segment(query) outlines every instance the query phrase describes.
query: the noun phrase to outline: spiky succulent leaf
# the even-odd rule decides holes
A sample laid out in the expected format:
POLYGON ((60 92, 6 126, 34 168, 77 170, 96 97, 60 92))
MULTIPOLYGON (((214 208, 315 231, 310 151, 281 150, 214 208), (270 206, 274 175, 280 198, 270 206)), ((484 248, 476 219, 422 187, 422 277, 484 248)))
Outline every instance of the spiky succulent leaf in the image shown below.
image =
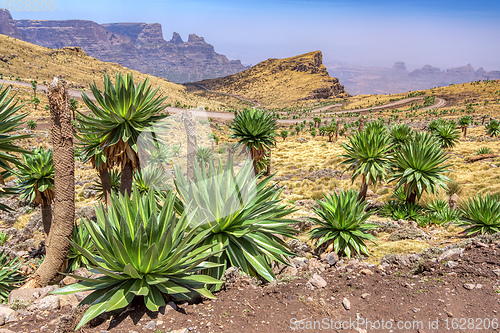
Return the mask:
POLYGON ((479 195, 476 197, 469 199, 464 203, 462 204, 460 208, 463 215, 461 221, 457 223, 458 227, 466 227, 465 233, 468 235, 485 234, 492 234, 500 232, 500 202, 498 196, 493 196, 489 194, 485 196, 479 195))
POLYGON ((405 190, 407 197, 411 197, 412 192, 417 199, 420 199, 422 193, 426 192, 435 194, 438 188, 446 188, 446 183, 451 181, 445 174, 449 172, 448 157, 435 138, 431 133, 424 132, 417 133, 412 141, 404 145, 395 153, 393 161, 395 172, 388 181, 398 181, 397 187, 403 186, 405 190))
POLYGON ((391 148, 390 143, 390 139, 385 132, 374 127, 375 128, 367 128, 363 131, 358 131, 353 135, 349 137, 349 142, 341 145, 345 149, 345 154, 341 155, 346 159, 341 163, 348 166, 354 170, 351 177, 353 182, 357 177, 361 176, 369 182, 376 186, 378 182, 384 181, 389 170, 390 166, 390 157, 389 152, 391 148))
POLYGON ((132 73, 125 76, 117 73, 114 85, 109 76, 105 75, 104 80, 104 91, 99 90, 95 84, 90 84, 90 89, 95 99, 95 103, 84 91, 82 95, 83 101, 93 114, 87 116, 79 111, 80 130, 82 134, 91 135, 102 138, 102 148, 109 167, 113 164, 123 165, 128 161, 134 165, 138 165, 137 150, 137 139, 142 132, 148 130, 152 125, 167 116, 158 114, 167 107, 162 104, 166 98, 157 96, 158 88, 154 90, 150 87, 148 79, 135 86, 132 73))
POLYGON ((352 255, 359 254, 370 255, 364 241, 370 241, 374 242, 375 237, 366 232, 378 226, 366 222, 368 218, 372 215, 372 212, 365 212, 368 203, 359 203, 357 199, 357 193, 353 190, 342 191, 338 194, 329 195, 325 195, 323 200, 316 200, 320 208, 314 208, 314 212, 319 217, 309 218, 317 226, 309 232, 310 238, 316 241, 316 245, 327 247, 332 243, 334 251, 340 254, 344 254, 350 258, 352 255))
POLYGON ((436 138, 440 144, 442 148, 453 148, 458 143, 459 137, 459 132, 457 129, 455 124, 448 123, 438 126, 433 132, 436 138))
POLYGON ((495 119, 491 119, 488 124, 485 125, 485 128, 487 132, 487 134, 491 136, 492 137, 496 137, 500 135, 500 123, 499 121, 495 119))
POLYGON ((136 295, 144 296, 145 305, 152 311, 157 311, 160 306, 165 305, 166 299, 189 299, 192 294, 200 294, 207 297, 213 297, 206 288, 207 284, 221 283, 220 281, 204 275, 194 274, 213 264, 206 262, 207 258, 217 253, 210 250, 210 246, 204 247, 202 251, 195 250, 204 243, 206 235, 212 230, 208 228, 201 232, 196 228, 192 228, 190 232, 186 233, 190 223, 190 218, 183 213, 177 218, 174 207, 176 197, 172 194, 167 195, 160 210, 152 191, 146 197, 135 192, 130 199, 121 195, 111 194, 111 204, 107 208, 101 204, 96 209, 97 223, 87 220, 83 222, 100 257, 96 259, 93 254, 72 241, 72 243, 91 264, 91 268, 104 275, 94 279, 83 278, 81 282, 56 290, 53 294, 67 294, 87 290, 95 290, 81 302, 91 305, 78 325, 77 329, 103 312, 121 309, 128 305, 136 295))
POLYGON ((15 188, 20 194, 20 198, 35 204, 49 205, 54 197, 54 167, 52 150, 46 150, 42 148, 34 149, 31 154, 23 154, 22 159, 23 163, 19 165, 17 170, 13 171, 17 178, 17 183, 15 188))
POLYGON ((295 230, 289 226, 296 221, 284 218, 295 210, 281 204, 279 197, 282 190, 275 185, 270 185, 271 176, 259 182, 253 174, 252 163, 245 163, 236 174, 233 169, 233 164, 230 159, 223 168, 221 161, 217 166, 212 160, 207 167, 195 166, 194 180, 187 180, 178 167, 175 171, 175 183, 180 198, 185 205, 191 203, 193 222, 200 226, 197 232, 210 231, 203 244, 213 246, 222 253, 210 260, 225 265, 219 268, 207 270, 209 274, 216 278, 222 277, 226 268, 233 266, 241 268, 243 272, 271 281, 275 278, 270 264, 275 261, 285 264, 289 263, 287 257, 294 255, 279 236, 293 237, 295 230))
POLYGON ((257 164, 264 156, 266 151, 275 145, 278 126, 275 117, 270 113, 263 110, 251 109, 245 109, 242 111, 236 111, 234 119, 229 126, 232 133, 229 137, 240 141, 238 142, 246 147, 251 154, 255 164, 257 164))
POLYGON ((18 271, 22 262, 17 256, 14 260, 10 260, 9 255, 3 249, 0 253, 0 301, 3 302, 7 301, 9 298, 10 291, 16 288, 25 279, 19 273, 18 271))

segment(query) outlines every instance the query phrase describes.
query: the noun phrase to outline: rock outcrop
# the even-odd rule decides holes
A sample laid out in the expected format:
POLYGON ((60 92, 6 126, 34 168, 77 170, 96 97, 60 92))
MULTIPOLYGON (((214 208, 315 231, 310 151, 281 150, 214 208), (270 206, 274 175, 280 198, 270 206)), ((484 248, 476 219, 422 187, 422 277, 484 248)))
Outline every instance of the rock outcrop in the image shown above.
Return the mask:
POLYGON ((272 58, 261 62, 254 66, 242 72, 224 77, 196 82, 192 84, 207 89, 223 93, 236 95, 271 107, 284 105, 295 102, 314 99, 343 98, 348 96, 338 79, 331 77, 322 62, 322 51, 315 51, 293 57, 281 59, 272 58))
POLYGON ((24 37, 23 36, 18 29, 9 11, 2 8, 0 8, 0 34, 2 34, 10 36, 18 39, 22 39, 24 37))
POLYGON ((229 61, 226 56, 216 53, 213 46, 205 42, 204 38, 194 34, 190 35, 187 42, 183 41, 179 34, 175 33, 169 42, 164 39, 161 25, 157 23, 119 23, 99 24, 93 21, 79 20, 46 21, 36 20, 13 20, 9 12, 2 10, 0 14, 0 33, 45 47, 56 48, 75 46, 79 47, 89 55, 102 61, 118 63, 123 66, 156 76, 163 77, 173 82, 179 83, 195 81, 229 75, 246 69, 239 60, 229 61))

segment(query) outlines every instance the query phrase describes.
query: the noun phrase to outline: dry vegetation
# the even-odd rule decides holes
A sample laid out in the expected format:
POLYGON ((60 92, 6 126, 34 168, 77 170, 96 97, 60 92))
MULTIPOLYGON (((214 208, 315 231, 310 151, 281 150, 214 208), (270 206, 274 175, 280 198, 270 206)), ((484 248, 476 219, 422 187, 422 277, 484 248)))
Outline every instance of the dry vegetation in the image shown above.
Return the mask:
MULTIPOLYGON (((0 62, 0 79, 29 83, 33 80, 37 80, 39 85, 51 81, 55 75, 64 79, 74 88, 87 88, 90 83, 96 82, 99 88, 103 88, 103 74, 113 75, 118 72, 123 74, 132 72, 138 82, 149 78, 153 88, 160 87, 160 92, 163 96, 167 96, 167 102, 173 105, 193 107, 205 107, 211 110, 225 110, 229 108, 242 107, 242 102, 236 99, 227 98, 221 102, 201 96, 194 95, 187 92, 184 86, 170 82, 165 79, 143 74, 114 63, 103 62, 86 55, 83 51, 73 51, 69 49, 59 50, 42 47, 12 38, 4 35, 0 35, 0 55, 8 59, 8 62, 0 62)), ((41 106, 45 105, 42 100, 41 106)))

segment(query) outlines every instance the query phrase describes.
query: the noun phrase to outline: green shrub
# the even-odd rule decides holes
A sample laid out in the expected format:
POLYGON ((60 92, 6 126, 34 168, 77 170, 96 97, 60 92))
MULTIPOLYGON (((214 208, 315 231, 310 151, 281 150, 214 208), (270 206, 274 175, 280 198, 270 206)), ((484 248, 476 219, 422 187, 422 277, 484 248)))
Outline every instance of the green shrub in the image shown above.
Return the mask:
POLYGON ((500 135, 500 125, 499 121, 495 120, 496 119, 491 119, 489 123, 485 125, 485 128, 487 132, 487 134, 491 136, 492 137, 496 137, 500 135))
POLYGON ((9 256, 3 249, 0 253, 0 301, 3 302, 7 301, 9 297, 10 291, 14 290, 24 279, 18 272, 19 268, 22 263, 17 257, 10 261, 9 256))
POLYGON ((313 209, 318 218, 308 218, 318 226, 310 231, 310 239, 316 240, 316 246, 329 248, 333 247, 334 251, 340 254, 345 254, 349 259, 352 255, 359 254, 370 255, 364 241, 367 240, 374 242, 375 237, 366 232, 379 226, 365 222, 371 216, 372 212, 366 212, 367 203, 361 203, 357 201, 358 193, 354 190, 342 191, 338 194, 329 195, 325 195, 323 200, 316 201, 320 207, 313 209))
POLYGON ((482 147, 480 148, 476 151, 476 155, 489 154, 493 154, 493 152, 490 148, 486 147, 482 147))
POLYGON ((460 209, 463 215, 461 221, 457 223, 458 227, 466 227, 465 233, 468 235, 485 234, 485 233, 492 234, 500 231, 500 202, 497 196, 488 195, 484 196, 479 195, 479 196, 470 199, 461 205, 460 209))
POLYGON ((34 120, 32 119, 28 121, 27 124, 28 129, 32 130, 36 129, 37 125, 37 122, 34 120))
POLYGON ((73 227, 72 238, 72 244, 71 242, 67 260, 68 258, 68 265, 67 272, 72 272, 77 269, 81 267, 86 267, 86 268, 90 266, 90 261, 79 251, 78 247, 85 249, 89 253, 95 255, 97 254, 96 250, 89 233, 87 229, 83 223, 75 223, 73 227), (78 245, 77 248, 74 244, 78 245))

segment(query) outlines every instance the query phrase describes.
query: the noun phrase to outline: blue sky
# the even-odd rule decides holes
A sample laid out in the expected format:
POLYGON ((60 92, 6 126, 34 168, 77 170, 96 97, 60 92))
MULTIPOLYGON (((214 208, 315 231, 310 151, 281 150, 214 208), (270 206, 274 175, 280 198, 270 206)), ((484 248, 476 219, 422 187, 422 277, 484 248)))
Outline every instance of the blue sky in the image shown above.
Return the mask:
POLYGON ((175 30, 186 40, 189 33, 195 33, 203 37, 214 46, 216 51, 226 55, 231 59, 239 59, 246 64, 253 64, 271 57, 280 58, 320 49, 323 53, 325 64, 343 63, 370 66, 391 66, 396 61, 406 61, 408 69, 419 68, 428 63, 443 69, 470 63, 476 68, 483 66, 487 70, 500 69, 500 1, 470 0, 403 1, 328 0, 268 0, 216 1, 186 0, 166 1, 144 0, 104 1, 100 0, 72 1, 55 0, 55 12, 12 12, 14 19, 88 19, 99 23, 120 22, 157 22, 162 24, 165 39, 169 39, 175 30))

